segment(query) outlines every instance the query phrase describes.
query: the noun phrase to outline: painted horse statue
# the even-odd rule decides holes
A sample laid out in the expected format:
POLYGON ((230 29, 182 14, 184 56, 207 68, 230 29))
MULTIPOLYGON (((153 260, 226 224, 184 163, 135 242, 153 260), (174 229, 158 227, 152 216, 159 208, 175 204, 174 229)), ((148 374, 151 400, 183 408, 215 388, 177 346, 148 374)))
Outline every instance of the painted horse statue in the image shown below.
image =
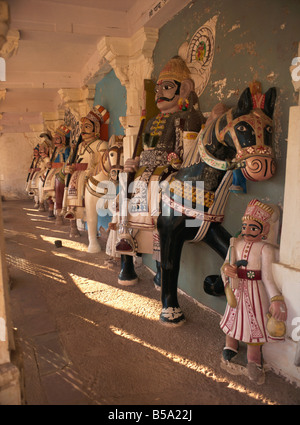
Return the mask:
POLYGON ((119 173, 123 171, 124 162, 123 151, 123 136, 112 136, 109 141, 108 149, 103 156, 103 161, 100 172, 92 177, 90 177, 86 185, 85 192, 85 208, 89 242, 88 251, 90 253, 96 253, 102 251, 97 239, 98 229, 98 210, 109 210, 110 203, 115 201, 118 182, 119 173), (113 184, 114 188, 108 185, 113 184))
MULTIPOLYGON (((259 181, 271 178, 275 172, 275 165, 273 153, 271 146, 272 138, 272 118, 275 104, 276 94, 275 88, 270 88, 264 95, 257 93, 252 95, 248 87, 242 94, 236 108, 232 108, 215 119, 206 124, 197 137, 195 144, 187 156, 179 171, 170 178, 168 187, 162 189, 161 212, 158 218, 157 226, 160 237, 161 255, 161 289, 162 309, 160 320, 164 325, 179 325, 185 321, 185 317, 179 306, 177 295, 177 288, 182 248, 185 241, 203 241, 211 247, 225 260, 231 236, 221 224, 224 218, 225 208, 233 178, 234 169, 241 171, 246 180, 259 181), (197 190, 198 182, 204 182, 204 189, 197 190)), ((222 282, 219 276, 215 276, 216 280, 208 284, 210 288, 210 293, 214 295, 224 293, 218 287, 222 282)), ((127 260, 124 264, 128 278, 135 279, 135 273, 132 261, 129 256, 125 256, 127 260)))

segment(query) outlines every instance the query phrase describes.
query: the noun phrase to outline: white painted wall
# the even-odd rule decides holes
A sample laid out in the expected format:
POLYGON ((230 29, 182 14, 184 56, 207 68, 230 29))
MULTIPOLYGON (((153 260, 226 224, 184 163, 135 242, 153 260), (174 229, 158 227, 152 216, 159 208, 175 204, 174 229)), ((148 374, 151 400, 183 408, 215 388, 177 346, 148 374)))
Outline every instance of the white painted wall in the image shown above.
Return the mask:
POLYGON ((29 199, 25 191, 25 184, 28 172, 32 159, 34 144, 38 144, 38 139, 32 138, 26 137, 24 133, 9 133, 0 135, 0 150, 1 154, 0 173, 0 181, 2 194, 6 200, 21 199, 29 199))

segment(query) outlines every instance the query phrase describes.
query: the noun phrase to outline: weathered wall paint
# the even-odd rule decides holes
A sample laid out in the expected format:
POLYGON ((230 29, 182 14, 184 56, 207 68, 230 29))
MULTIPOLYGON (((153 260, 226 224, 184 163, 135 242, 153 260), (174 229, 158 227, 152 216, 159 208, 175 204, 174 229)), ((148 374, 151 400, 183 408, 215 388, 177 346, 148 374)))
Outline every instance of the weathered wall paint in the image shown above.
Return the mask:
MULTIPOLYGON (((96 89, 95 94, 94 105, 102 105, 110 112, 109 131, 109 138, 113 135, 124 135, 124 128, 120 125, 119 117, 126 116, 126 90, 124 86, 122 86, 119 80, 116 76, 114 70, 111 70, 101 81, 96 84, 96 89)), ((103 217, 98 216, 98 228, 103 227, 107 232, 109 223, 111 222, 111 216, 108 215, 103 217)))
MULTIPOLYGON (((216 29, 216 46, 210 81, 201 96, 200 103, 203 112, 210 111, 215 104, 222 102, 231 107, 237 103, 239 96, 251 81, 255 79, 260 81, 264 92, 274 85, 277 89, 277 100, 274 117, 275 134, 274 145, 278 167, 276 175, 269 181, 257 183, 247 182, 247 194, 231 194, 227 206, 224 227, 234 235, 239 229, 242 215, 249 200, 255 197, 267 202, 283 205, 285 173, 286 147, 289 107, 297 104, 295 97, 289 70, 293 57, 297 56, 297 49, 300 38, 299 18, 300 14, 300 2, 292 0, 251 0, 241 0, 237 2, 233 0, 196 0, 193 4, 188 6, 160 30, 159 39, 154 52, 154 68, 153 77, 155 81, 161 69, 168 59, 178 53, 178 49, 184 41, 189 41, 197 29, 209 19, 218 14, 216 29)), ((205 294, 203 290, 203 279, 210 274, 218 274, 222 261, 214 251, 203 243, 195 244, 186 243, 183 250, 179 282, 179 287, 204 304, 222 313, 224 313, 225 297, 217 298, 205 294)), ((151 257, 145 256, 144 262, 154 269, 151 257)))
POLYGON ((109 137, 113 135, 124 135, 124 128, 120 125, 119 117, 126 116, 126 90, 124 86, 122 86, 119 80, 116 76, 114 71, 112 69, 101 81, 96 84, 96 90, 95 94, 94 105, 101 105, 105 107, 110 113, 109 131, 109 137))

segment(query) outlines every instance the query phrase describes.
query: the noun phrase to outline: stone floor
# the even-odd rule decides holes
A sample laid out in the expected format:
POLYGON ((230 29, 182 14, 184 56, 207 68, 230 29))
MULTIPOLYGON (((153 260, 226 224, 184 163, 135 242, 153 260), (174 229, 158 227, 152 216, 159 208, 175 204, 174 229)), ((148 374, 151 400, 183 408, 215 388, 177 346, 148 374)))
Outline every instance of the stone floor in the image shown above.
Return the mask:
POLYGON ((219 327, 220 315, 196 303, 184 294, 179 293, 179 302, 186 315, 186 324, 176 328, 165 327, 159 323, 160 305, 160 295, 152 283, 152 275, 143 265, 138 265, 139 283, 132 287, 122 287, 117 284, 118 266, 109 262, 104 250, 98 254, 88 254, 87 249, 87 233, 83 232, 80 238, 70 239, 68 224, 57 228, 53 221, 47 218, 47 213, 35 210, 32 201, 3 201, 4 230, 7 261, 11 282, 11 308, 17 346, 18 358, 22 361, 25 386, 24 391, 24 403, 28 405, 100 405, 108 407, 129 406, 135 405, 158 406, 172 406, 227 405, 300 405, 300 389, 268 369, 264 385, 257 386, 244 375, 235 376, 222 369, 220 359, 225 337, 219 327), (56 247, 55 240, 62 240, 62 247, 56 247))

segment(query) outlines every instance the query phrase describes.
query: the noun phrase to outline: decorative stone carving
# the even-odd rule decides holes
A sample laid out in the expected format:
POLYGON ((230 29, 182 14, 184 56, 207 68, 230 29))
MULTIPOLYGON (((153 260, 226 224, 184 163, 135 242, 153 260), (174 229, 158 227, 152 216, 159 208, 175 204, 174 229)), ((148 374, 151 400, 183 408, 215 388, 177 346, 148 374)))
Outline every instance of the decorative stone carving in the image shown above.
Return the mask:
POLYGON ((86 85, 81 88, 64 89, 60 89, 58 92, 63 102, 63 109, 69 109, 72 113, 79 121, 82 116, 84 116, 92 109, 94 100, 95 92, 95 85, 86 85))
POLYGON ((9 27, 8 23, 9 19, 9 10, 8 5, 6 1, 0 1, 0 48, 2 48, 2 47, 6 41, 6 37, 9 27))
POLYGON ((137 135, 139 127, 143 101, 144 79, 150 79, 153 69, 153 62, 152 57, 154 48, 158 38, 158 29, 150 28, 142 28, 130 38, 104 37, 99 43, 97 47, 100 54, 110 65, 119 79, 121 84, 125 86, 127 93, 127 110, 126 117, 121 117, 119 122, 124 126, 126 135, 124 139, 124 157, 125 159, 131 156, 135 139, 137 135))
POLYGON ((16 53, 19 45, 20 34, 19 31, 15 30, 9 30, 6 36, 6 41, 2 46, 1 50, 0 51, 0 56, 4 58, 4 59, 8 59, 9 58, 16 53))

